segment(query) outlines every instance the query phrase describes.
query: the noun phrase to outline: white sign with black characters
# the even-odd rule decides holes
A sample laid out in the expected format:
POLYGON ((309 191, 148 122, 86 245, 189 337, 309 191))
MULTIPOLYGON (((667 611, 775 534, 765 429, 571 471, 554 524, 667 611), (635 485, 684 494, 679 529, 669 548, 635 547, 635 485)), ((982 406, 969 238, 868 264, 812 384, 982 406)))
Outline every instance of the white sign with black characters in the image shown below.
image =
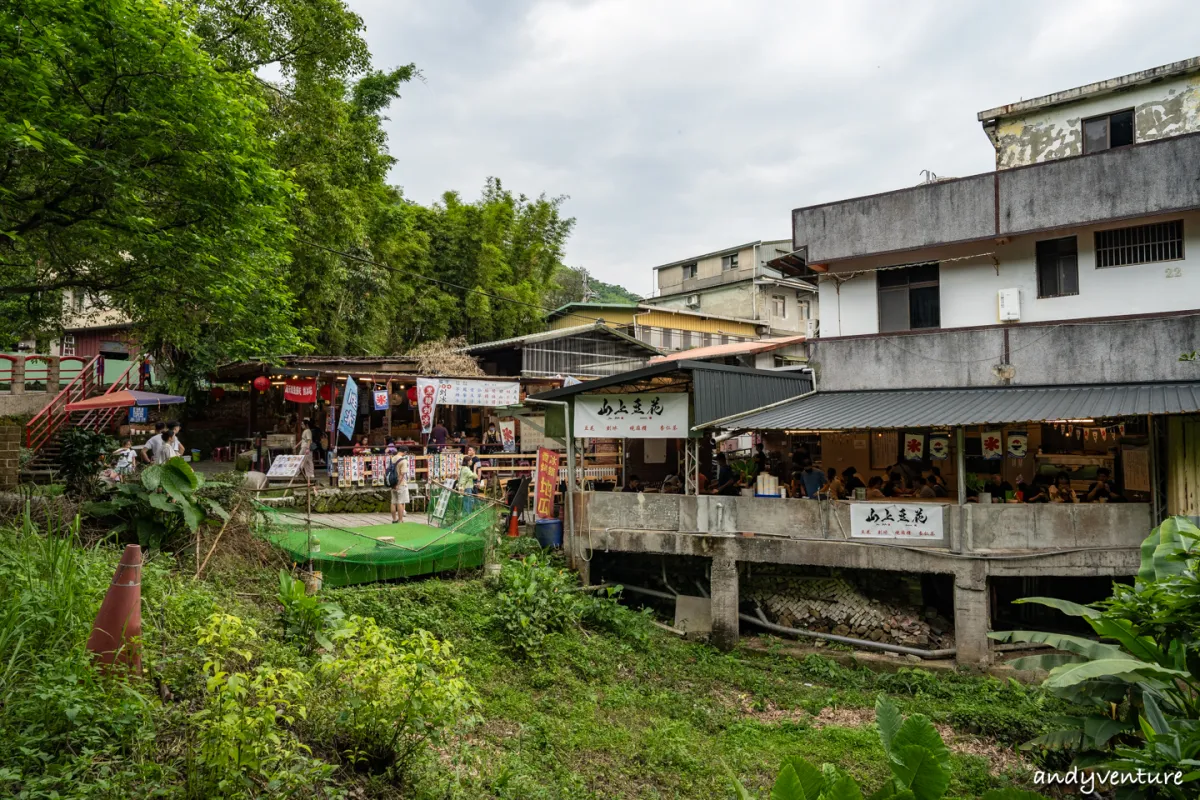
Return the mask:
POLYGON ((851 538, 939 541, 944 539, 943 516, 944 506, 935 504, 889 504, 860 502, 851 504, 851 538))
POLYGON ((647 392, 635 394, 581 395, 576 398, 574 406, 574 434, 576 438, 633 438, 650 439, 687 438, 689 434, 688 394, 682 393, 647 392))

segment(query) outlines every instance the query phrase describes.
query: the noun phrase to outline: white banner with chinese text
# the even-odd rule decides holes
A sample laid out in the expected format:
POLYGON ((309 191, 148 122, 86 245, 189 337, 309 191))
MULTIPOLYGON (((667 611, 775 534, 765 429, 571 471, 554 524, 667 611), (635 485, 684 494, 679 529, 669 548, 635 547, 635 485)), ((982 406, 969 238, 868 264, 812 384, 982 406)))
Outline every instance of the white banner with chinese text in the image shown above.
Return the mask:
POLYGON ((633 394, 581 395, 576 398, 574 408, 574 435, 578 438, 685 438, 689 437, 688 395, 683 393, 647 393, 633 394))
POLYGON ((862 538, 914 540, 944 540, 943 520, 944 505, 860 503, 851 503, 851 538, 862 538))

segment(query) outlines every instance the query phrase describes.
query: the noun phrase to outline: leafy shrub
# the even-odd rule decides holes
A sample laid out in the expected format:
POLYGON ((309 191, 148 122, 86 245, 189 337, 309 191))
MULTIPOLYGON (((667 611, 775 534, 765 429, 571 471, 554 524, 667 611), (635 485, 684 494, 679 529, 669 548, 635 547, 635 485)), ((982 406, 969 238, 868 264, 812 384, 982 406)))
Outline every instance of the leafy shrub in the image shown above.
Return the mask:
POLYGON ((66 484, 68 493, 75 496, 91 496, 97 488, 97 477, 105 466, 104 458, 116 449, 116 441, 106 434, 82 428, 71 427, 65 430, 59 438, 60 451, 59 458, 59 473, 66 484))
POLYGON ((281 616, 284 638, 297 644, 304 653, 311 653, 319 645, 332 651, 333 647, 326 633, 344 617, 342 609, 336 604, 323 601, 318 596, 310 596, 303 581, 293 578, 288 571, 281 569, 279 573, 280 588, 278 598, 283 608, 281 616))
POLYGON ((194 534, 208 515, 227 520, 230 514, 217 502, 198 493, 205 481, 181 457, 174 457, 164 464, 149 466, 141 472, 139 481, 116 484, 109 500, 87 504, 84 510, 91 515, 102 518, 115 518, 114 532, 135 534, 143 548, 154 548, 177 545, 186 532, 194 534))
POLYGON ((527 658, 544 652, 546 638, 550 633, 561 631, 578 622, 580 614, 580 596, 572 590, 577 586, 573 576, 564 570, 554 569, 546 565, 538 555, 531 555, 521 560, 507 562, 502 569, 493 622, 505 638, 505 644, 527 658))
POLYGON ((419 631, 396 643, 371 619, 352 616, 330 634, 334 651, 323 656, 317 668, 317 676, 330 691, 332 702, 322 705, 322 726, 345 759, 356 768, 373 773, 387 773, 402 783, 410 774, 415 761, 429 746, 442 742, 460 725, 468 721, 478 699, 464 676, 465 662, 455 656, 450 643, 441 642, 426 631, 419 631))
MULTIPOLYGON (((870 800, 940 800, 944 795, 951 781, 950 754, 930 720, 919 714, 904 718, 890 701, 881 695, 876 704, 878 732, 892 775, 890 780, 870 796, 870 800)), ((804 759, 796 757, 785 760, 770 795, 771 800, 863 800, 862 790, 854 779, 827 763, 819 769, 804 759)), ((982 800, 1046 800, 1038 794, 1011 789, 987 791, 982 800)), ((739 781, 733 782, 740 800, 752 800, 752 796, 739 781)))

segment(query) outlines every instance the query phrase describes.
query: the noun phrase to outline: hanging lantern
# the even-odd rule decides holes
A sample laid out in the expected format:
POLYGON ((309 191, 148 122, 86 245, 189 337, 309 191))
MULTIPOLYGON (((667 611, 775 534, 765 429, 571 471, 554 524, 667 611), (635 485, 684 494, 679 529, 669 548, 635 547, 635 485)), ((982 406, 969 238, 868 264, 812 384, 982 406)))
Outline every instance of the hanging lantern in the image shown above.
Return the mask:
POLYGON ((270 386, 270 379, 265 376, 257 376, 254 380, 252 384, 255 389, 261 392, 265 392, 270 386))
POLYGON ((410 404, 416 404, 418 395, 415 385, 407 390, 407 397, 410 404))
POLYGON ((210 391, 211 398, 215 401, 219 401, 223 397, 225 393, 225 388, 219 386, 213 387, 210 391))
POLYGON ((322 401, 329 402, 332 400, 332 390, 333 388, 331 384, 324 384, 320 387, 319 394, 322 401))

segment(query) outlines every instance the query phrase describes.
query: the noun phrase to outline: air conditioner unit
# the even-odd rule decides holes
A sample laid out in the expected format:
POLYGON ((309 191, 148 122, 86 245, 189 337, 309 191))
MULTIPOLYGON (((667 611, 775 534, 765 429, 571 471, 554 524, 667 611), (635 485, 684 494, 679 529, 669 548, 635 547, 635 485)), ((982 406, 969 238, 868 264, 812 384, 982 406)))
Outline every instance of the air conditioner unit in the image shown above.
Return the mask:
POLYGON ((685 299, 685 303, 688 307, 697 308, 700 306, 700 294, 690 294, 685 299))
POLYGON ((1016 288, 1004 289, 998 291, 998 316, 1000 322, 1011 322, 1020 321, 1021 317, 1020 312, 1020 291, 1017 287, 1016 288))

